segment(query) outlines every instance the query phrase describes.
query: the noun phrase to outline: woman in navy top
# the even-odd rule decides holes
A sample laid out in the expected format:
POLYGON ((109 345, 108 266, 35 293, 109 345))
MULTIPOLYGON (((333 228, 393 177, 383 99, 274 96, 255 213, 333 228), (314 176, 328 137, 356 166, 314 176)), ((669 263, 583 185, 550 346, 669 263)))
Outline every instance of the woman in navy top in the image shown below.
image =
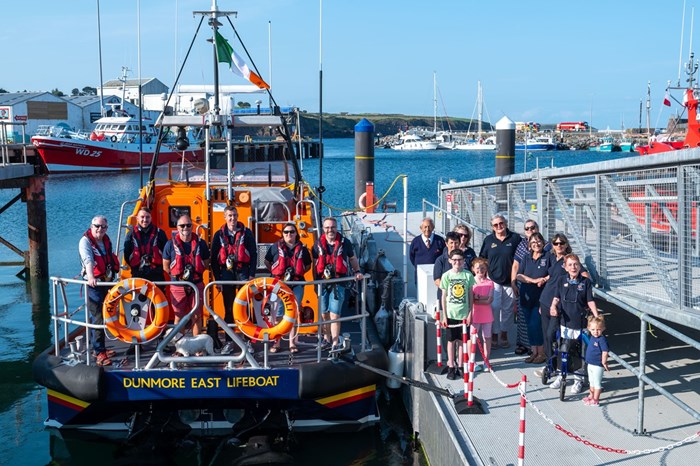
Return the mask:
POLYGON ((533 353, 524 362, 539 364, 545 362, 546 358, 543 347, 543 337, 539 307, 540 296, 547 281, 549 263, 544 251, 545 239, 539 232, 530 235, 528 247, 530 252, 519 261, 519 266, 516 278, 521 284, 520 289, 519 301, 527 324, 527 336, 533 353))

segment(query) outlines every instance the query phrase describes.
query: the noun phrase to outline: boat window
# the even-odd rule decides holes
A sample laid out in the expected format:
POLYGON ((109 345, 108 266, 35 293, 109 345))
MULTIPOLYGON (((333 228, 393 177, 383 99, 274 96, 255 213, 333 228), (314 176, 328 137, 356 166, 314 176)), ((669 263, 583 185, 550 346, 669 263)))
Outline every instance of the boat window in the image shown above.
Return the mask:
POLYGON ((119 125, 118 128, 118 130, 123 131, 125 129, 126 125, 119 125))

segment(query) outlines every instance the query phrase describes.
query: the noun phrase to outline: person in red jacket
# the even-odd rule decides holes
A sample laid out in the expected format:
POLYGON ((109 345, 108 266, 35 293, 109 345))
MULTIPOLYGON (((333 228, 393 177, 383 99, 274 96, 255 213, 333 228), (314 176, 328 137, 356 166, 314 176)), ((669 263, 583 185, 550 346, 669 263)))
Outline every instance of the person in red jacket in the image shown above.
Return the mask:
POLYGON ((151 210, 145 206, 140 208, 137 214, 137 224, 126 236, 124 243, 124 258, 131 270, 132 277, 143 278, 152 281, 165 281, 163 269, 163 261, 162 252, 168 240, 164 231, 152 224, 151 210))
MULTIPOLYGON (((291 222, 284 225, 282 231, 283 237, 269 248, 264 260, 266 266, 273 276, 283 281, 304 281, 304 275, 311 267, 311 256, 309 251, 299 239, 298 231, 295 223, 291 222)), ((304 285, 296 285, 291 287, 300 310, 304 292, 304 285)), ((295 332, 294 327, 289 336, 289 343, 290 353, 298 352, 295 342, 295 332)), ((284 315, 282 306, 278 306, 276 320, 280 321, 284 315)), ((273 353, 279 350, 279 341, 270 349, 273 353)))
POLYGON ((193 290, 188 286, 169 285, 169 300, 175 315, 174 321, 175 325, 196 306, 196 311, 192 318, 192 334, 195 336, 201 334, 203 293, 204 289, 203 275, 209 266, 210 252, 206 242, 193 232, 193 224, 191 218, 187 215, 183 215, 178 219, 177 224, 178 231, 173 234, 172 238, 166 245, 163 252, 163 270, 170 275, 172 281, 187 281, 195 285, 199 291, 199 301, 195 303, 193 290))
MULTIPOLYGON (((106 217, 99 215, 93 218, 90 226, 83 235, 79 243, 79 252, 82 265, 82 270, 81 274, 87 282, 88 308, 92 323, 98 325, 104 324, 102 311, 103 302, 110 288, 97 286, 97 282, 111 282, 118 278, 119 264, 117 257, 113 252, 112 244, 106 233, 108 226, 106 217)), ((112 350, 107 350, 105 346, 105 331, 101 329, 91 329, 91 338, 96 356, 97 365, 103 366, 112 365, 111 357, 116 353, 112 350)))

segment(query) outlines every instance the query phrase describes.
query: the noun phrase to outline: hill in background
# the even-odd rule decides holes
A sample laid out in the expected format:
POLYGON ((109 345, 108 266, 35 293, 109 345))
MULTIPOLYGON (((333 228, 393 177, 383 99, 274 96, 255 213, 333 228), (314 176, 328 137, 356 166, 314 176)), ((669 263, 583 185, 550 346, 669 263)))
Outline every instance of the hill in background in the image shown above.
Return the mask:
MULTIPOLYGON (((417 116, 410 116, 398 114, 323 114, 323 138, 345 138, 354 137, 354 127, 363 117, 375 125, 375 136, 386 136, 395 134, 403 130, 416 127, 433 128, 434 122, 433 117, 417 116)), ((301 113, 301 136, 314 138, 318 137, 318 113, 301 113)), ((437 130, 468 131, 471 119, 449 118, 438 118, 437 130)), ((492 126, 484 121, 483 126, 483 131, 490 131, 492 126)), ((475 119, 471 126, 471 131, 475 132, 477 128, 477 123, 475 119)))

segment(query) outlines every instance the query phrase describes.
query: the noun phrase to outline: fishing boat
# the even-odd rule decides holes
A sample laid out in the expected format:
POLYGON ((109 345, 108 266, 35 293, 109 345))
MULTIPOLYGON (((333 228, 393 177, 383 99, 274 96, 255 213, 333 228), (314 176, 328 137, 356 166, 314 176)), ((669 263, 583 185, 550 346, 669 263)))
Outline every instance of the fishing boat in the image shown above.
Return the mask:
POLYGON ((515 150, 540 151, 548 151, 556 149, 557 145, 551 136, 537 136, 533 137, 529 137, 522 143, 516 143, 515 150))
MULTIPOLYGON (((89 171, 120 171, 137 169, 142 166, 150 166, 157 144, 158 136, 152 120, 144 119, 139 126, 139 119, 116 109, 114 116, 106 116, 96 120, 94 131, 70 131, 63 127, 49 126, 40 126, 36 134, 31 140, 45 165, 49 173, 65 173, 89 171)), ((171 133, 162 139, 160 152, 158 160, 160 164, 182 161, 190 163, 203 160, 203 151, 197 144, 191 144, 185 132, 179 134, 171 133)))
POLYGON ((597 144, 592 144, 594 145, 589 146, 589 151, 604 152, 613 152, 615 149, 615 142, 613 136, 605 136, 598 139, 597 144))
MULTIPOLYGON (((388 367, 387 353, 380 344, 366 306, 365 279, 356 282, 355 277, 315 280, 311 270, 305 272, 304 281, 286 283, 305 286, 302 300, 298 302, 285 283, 271 278, 259 260, 255 280, 235 282, 213 280, 209 271, 203 272, 203 303, 207 334, 216 343, 226 334, 235 348, 231 353, 204 350, 202 355, 187 354, 179 357, 168 349, 179 335, 186 334, 188 321, 197 313, 196 306, 176 324, 171 324, 170 303, 159 287, 185 286, 199 297, 199 289, 185 281, 152 282, 133 277, 124 259, 120 278, 96 285, 109 289, 103 310, 107 333, 107 349, 114 352, 112 365, 100 366, 93 356, 85 280, 51 277, 55 300, 52 312, 54 343, 33 361, 34 380, 46 388, 48 410, 47 426, 64 430, 74 429, 132 436, 151 427, 209 435, 219 433, 240 436, 253 431, 354 431, 372 425, 380 420, 376 400, 377 384, 384 379, 378 372, 388 367), (359 286, 353 311, 342 318, 343 332, 336 347, 323 349, 318 296, 322 287, 359 286), (225 322, 221 286, 238 286, 232 323, 225 322), (299 352, 271 351, 274 339, 288 339, 292 327, 298 335, 299 352), (283 307, 284 318, 276 325, 268 316, 273 303, 283 307), (70 302, 69 296, 81 296, 77 304, 70 302)), ((213 234, 224 226, 224 207, 236 206, 241 220, 253 231, 260 259, 281 237, 284 226, 294 222, 304 245, 310 249, 320 235, 320 211, 302 175, 287 119, 279 112, 242 115, 219 113, 218 92, 214 92, 215 100, 211 109, 203 102, 196 115, 162 115, 154 125, 160 130, 147 182, 138 194, 121 206, 124 213, 130 205, 134 209, 116 224, 135 228, 138 210, 150 207, 154 224, 168 233, 175 231, 180 215, 188 214, 198 235, 210 244, 213 234), (162 139, 166 128, 189 128, 204 133, 205 161, 199 164, 161 163, 162 139), (234 129, 252 131, 273 128, 285 143, 263 151, 265 142, 244 147, 234 144, 234 129)), ((194 12, 211 28, 211 34, 192 40, 213 41, 215 56, 244 71, 247 79, 259 86, 268 86, 238 57, 231 63, 232 48, 218 31, 234 12, 219 11, 216 0, 212 0, 211 10, 194 12)), ((219 82, 218 65, 214 68, 215 84, 219 82)))

